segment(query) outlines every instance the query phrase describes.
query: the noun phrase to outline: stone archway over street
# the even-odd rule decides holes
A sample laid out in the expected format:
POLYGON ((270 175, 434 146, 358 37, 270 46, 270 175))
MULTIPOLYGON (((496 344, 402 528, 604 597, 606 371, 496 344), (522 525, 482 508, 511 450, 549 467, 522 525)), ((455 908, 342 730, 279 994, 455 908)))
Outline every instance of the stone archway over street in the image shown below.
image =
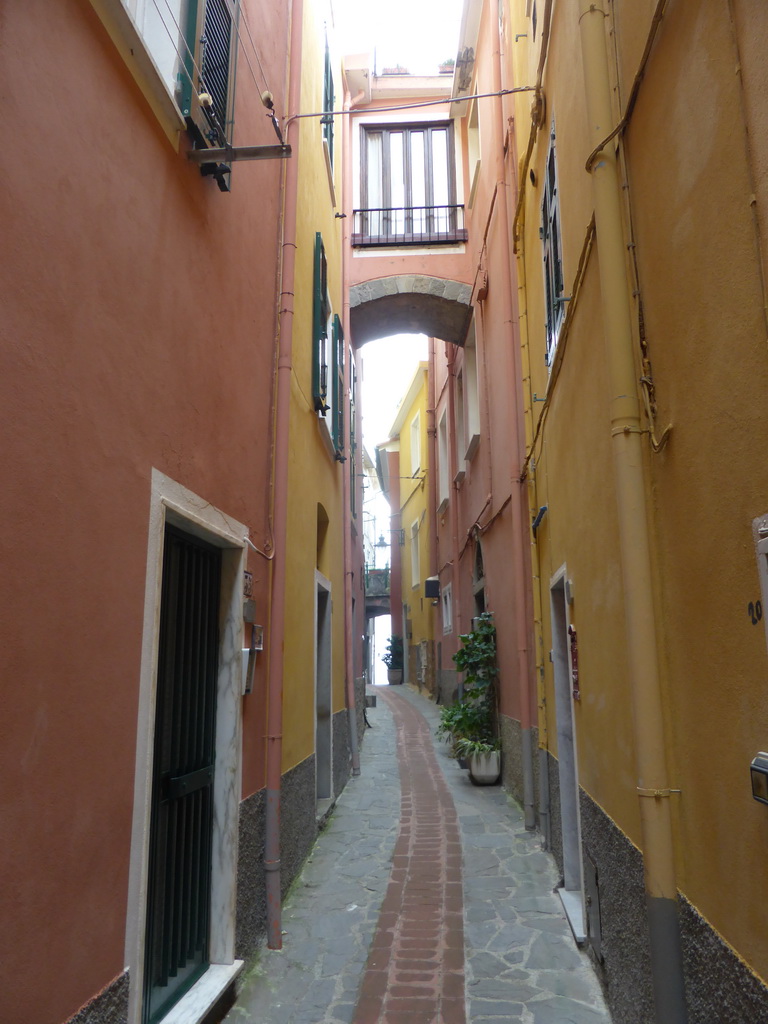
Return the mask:
POLYGON ((357 346, 376 339, 397 334, 421 333, 460 345, 464 344, 471 317, 471 286, 457 281, 416 274, 406 274, 375 279, 350 287, 350 316, 353 340, 357 346))

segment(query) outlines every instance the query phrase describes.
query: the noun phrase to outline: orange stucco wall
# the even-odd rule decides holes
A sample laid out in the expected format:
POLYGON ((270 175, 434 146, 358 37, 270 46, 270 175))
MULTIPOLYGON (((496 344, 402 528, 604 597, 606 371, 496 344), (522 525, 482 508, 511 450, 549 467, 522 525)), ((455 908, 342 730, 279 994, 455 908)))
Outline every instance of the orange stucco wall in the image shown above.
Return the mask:
MULTIPOLYGON (((271 381, 280 166, 270 162, 238 165, 233 174, 233 192, 224 196, 174 149, 87 0, 66 0, 61 4, 33 3, 6 10, 0 40, 0 88, 15 125, 0 201, 5 241, 0 258, 3 463, 0 508, 4 525, 2 561, 3 835, 0 863, 3 878, 0 1019, 62 1021, 122 971, 151 472, 153 466, 248 526, 254 542, 263 549, 268 539, 271 381)), ((258 9, 262 53, 278 106, 282 106, 286 28, 283 7, 258 9)), ((263 785, 262 708, 258 697, 244 701, 244 795, 263 785)), ((235 141, 272 143, 255 88, 241 68, 235 141)), ((265 611, 269 563, 250 552, 259 622, 265 611)), ((255 691, 264 691, 261 665, 255 691)))

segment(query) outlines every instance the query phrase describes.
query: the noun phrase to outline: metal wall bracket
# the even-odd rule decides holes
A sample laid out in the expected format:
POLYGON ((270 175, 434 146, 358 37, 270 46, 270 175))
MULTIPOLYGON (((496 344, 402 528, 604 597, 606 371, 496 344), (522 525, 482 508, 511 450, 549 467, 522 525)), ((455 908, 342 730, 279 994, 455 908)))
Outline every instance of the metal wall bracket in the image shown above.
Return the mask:
POLYGON ((291 146, 287 145, 275 145, 271 146, 231 147, 189 149, 186 157, 191 161, 198 164, 210 164, 222 162, 228 163, 238 160, 286 159, 292 155, 291 146))

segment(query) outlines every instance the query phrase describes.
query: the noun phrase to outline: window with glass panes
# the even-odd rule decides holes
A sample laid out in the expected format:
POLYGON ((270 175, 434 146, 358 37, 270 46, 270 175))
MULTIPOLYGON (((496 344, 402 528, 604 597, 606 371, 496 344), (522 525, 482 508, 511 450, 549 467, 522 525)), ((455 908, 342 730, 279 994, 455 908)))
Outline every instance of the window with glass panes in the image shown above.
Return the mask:
POLYGON ((361 229, 363 235, 377 237, 386 240, 407 242, 424 236, 448 234, 456 228, 456 189, 455 184, 453 128, 452 121, 431 124, 380 126, 362 126, 362 175, 361 204, 366 214, 361 229))

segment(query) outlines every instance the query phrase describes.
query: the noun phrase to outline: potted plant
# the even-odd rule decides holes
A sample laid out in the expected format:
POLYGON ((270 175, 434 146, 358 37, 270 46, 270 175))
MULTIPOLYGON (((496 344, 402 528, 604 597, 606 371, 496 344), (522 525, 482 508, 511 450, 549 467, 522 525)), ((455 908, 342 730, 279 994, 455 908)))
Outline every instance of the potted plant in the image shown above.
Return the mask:
POLYGON ((402 683, 403 673, 403 640, 401 636, 395 635, 388 638, 385 654, 381 657, 387 667, 387 676, 389 684, 398 684, 402 683))
POLYGON ((454 756, 468 760, 471 780, 477 784, 492 784, 500 777, 500 742, 498 736, 496 702, 496 680, 498 673, 496 662, 496 635, 492 617, 488 612, 475 619, 475 627, 471 633, 459 636, 463 647, 452 657, 457 668, 464 673, 463 693, 460 700, 442 710, 437 736, 452 738, 454 756))
POLYGON ((470 777, 473 783, 479 785, 487 785, 494 784, 500 777, 500 739, 486 740, 463 738, 457 741, 456 746, 458 754, 469 762, 470 777))

